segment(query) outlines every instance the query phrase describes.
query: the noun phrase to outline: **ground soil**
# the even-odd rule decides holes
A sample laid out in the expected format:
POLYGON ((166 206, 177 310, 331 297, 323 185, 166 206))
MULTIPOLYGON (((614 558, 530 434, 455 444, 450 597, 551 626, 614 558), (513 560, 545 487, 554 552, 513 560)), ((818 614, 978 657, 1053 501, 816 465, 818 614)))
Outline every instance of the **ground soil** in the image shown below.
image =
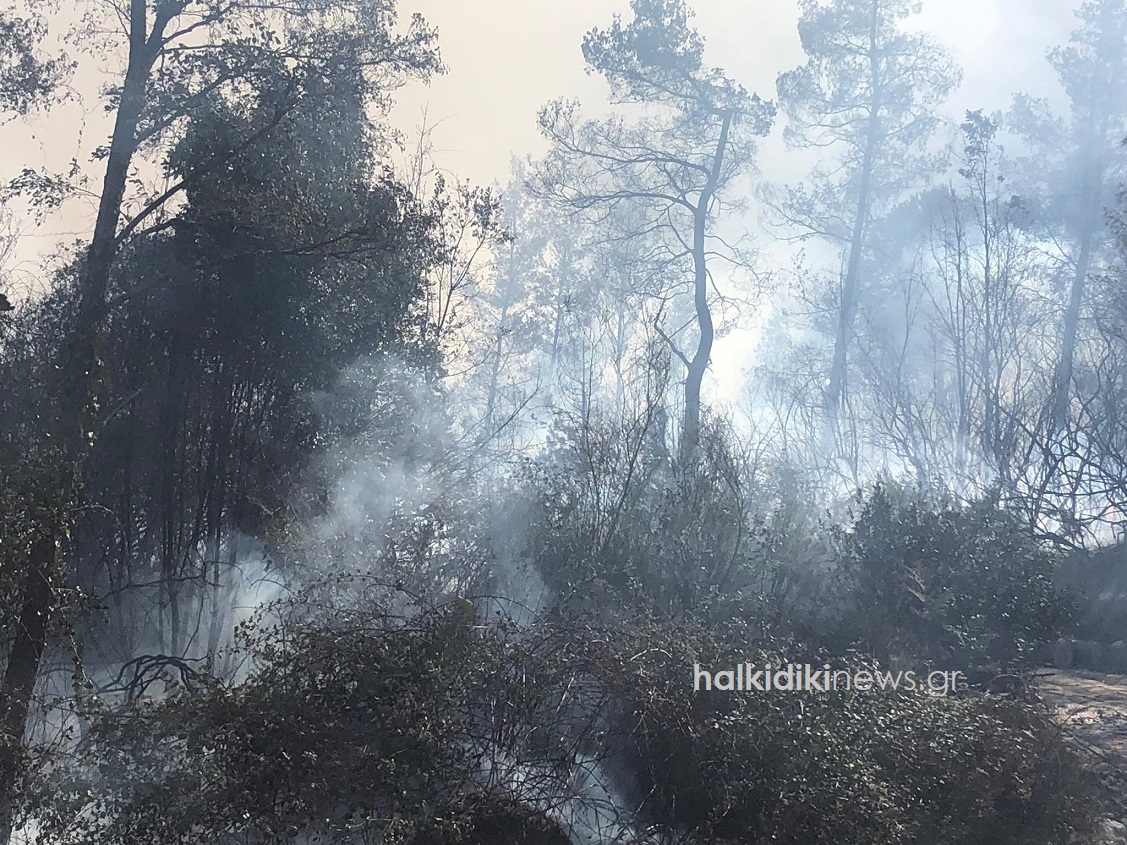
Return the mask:
POLYGON ((1111 805, 1103 842, 1127 845, 1127 675, 1114 675, 1078 670, 1042 670, 1037 676, 1036 689, 1045 700, 1055 708, 1073 740, 1089 755, 1101 777, 1109 787, 1111 805))

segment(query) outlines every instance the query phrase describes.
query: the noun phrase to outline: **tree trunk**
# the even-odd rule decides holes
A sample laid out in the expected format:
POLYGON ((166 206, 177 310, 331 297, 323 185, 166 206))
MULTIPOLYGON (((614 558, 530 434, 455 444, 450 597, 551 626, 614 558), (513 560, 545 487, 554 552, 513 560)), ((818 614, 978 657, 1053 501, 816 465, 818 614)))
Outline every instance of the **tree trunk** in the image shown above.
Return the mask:
MULTIPOLYGON (((125 78, 116 116, 96 223, 80 284, 77 320, 61 363, 61 380, 48 431, 63 453, 62 464, 75 485, 80 484, 82 461, 94 431, 91 418, 96 383, 97 351, 96 333, 103 314, 112 265, 118 249, 117 230, 130 165, 136 149, 137 128, 144 108, 149 74, 168 16, 158 16, 151 39, 147 31, 146 0, 130 0, 129 56, 125 78)), ((66 528, 53 518, 32 546, 23 591, 23 606, 0 692, 3 734, 0 741, 11 741, 17 748, 22 742, 55 599, 51 583, 57 552, 66 528)), ((7 843, 11 833, 11 810, 14 773, 6 770, 0 776, 0 843, 7 843)))
POLYGON ((706 209, 702 206, 697 209, 694 233, 693 255, 694 263, 694 304, 699 334, 698 345, 693 357, 688 361, 684 397, 685 404, 682 437, 682 462, 687 465, 692 459, 699 445, 701 418, 701 393, 703 380, 709 364, 714 338, 714 326, 707 296, 708 277, 704 242, 706 209))
POLYGON ((79 306, 75 337, 69 361, 69 400, 72 407, 67 410, 84 412, 89 404, 92 371, 95 361, 94 334, 102 318, 112 265, 118 251, 117 232, 129 169, 137 147, 137 129, 146 101, 148 81, 155 55, 154 45, 159 45, 168 18, 158 17, 151 37, 147 31, 147 14, 145 0, 130 0, 130 24, 128 64, 111 140, 97 217, 79 292, 79 306))
POLYGON ((50 614, 55 598, 52 580, 55 573, 56 541, 52 534, 45 534, 31 543, 24 599, 0 690, 0 715, 2 730, 0 737, 0 843, 8 843, 12 834, 13 793, 19 774, 19 758, 40 663, 45 647, 50 614))
MULTIPOLYGON (((1102 81, 1098 126, 1093 127, 1094 141, 1085 152, 1082 191, 1083 198, 1081 244, 1064 322, 1061 354, 1054 377, 1052 403, 1052 418, 1054 429, 1058 432, 1066 423, 1071 379, 1077 342, 1079 319, 1097 233, 1101 227, 1102 204, 1106 174, 1106 161, 1103 157, 1110 136, 1116 144, 1122 139, 1113 130, 1114 104, 1122 85, 1124 26, 1119 22, 1111 33, 1103 33, 1110 44, 1119 45, 1110 66, 1109 77, 1102 81)), ((1105 18, 1102 25, 1106 26, 1110 21, 1105 18)))
POLYGON ((881 105, 881 84, 877 48, 877 29, 879 4, 874 0, 873 5, 869 50, 870 75, 872 91, 869 112, 866 142, 863 156, 857 205, 852 229, 847 269, 843 283, 829 384, 825 393, 827 411, 834 417, 839 413, 846 386, 847 366, 847 349, 851 340, 859 287, 860 263, 871 202, 871 189, 876 149, 879 138, 879 112, 881 105))
POLYGON ((1069 301, 1064 320, 1061 354, 1054 378, 1052 403, 1052 417, 1054 430, 1059 431, 1066 423, 1073 364, 1078 335, 1078 325, 1091 259, 1093 233, 1090 226, 1083 235, 1076 270, 1071 287, 1069 301))
POLYGON ((733 114, 725 111, 710 174, 696 205, 694 216, 693 256, 694 270, 694 306, 699 335, 697 347, 692 358, 686 361, 687 370, 684 398, 685 403, 681 445, 682 464, 687 466, 695 457, 699 444, 701 421, 701 392, 703 380, 709 364, 714 340, 714 325, 708 300, 707 235, 707 218, 710 204, 720 180, 733 114))
POLYGON ((490 379, 487 397, 486 419, 488 423, 492 424, 499 388, 499 379, 502 360, 504 353, 505 324, 508 318, 509 304, 506 300, 499 317, 493 353, 493 358, 490 375, 490 379))

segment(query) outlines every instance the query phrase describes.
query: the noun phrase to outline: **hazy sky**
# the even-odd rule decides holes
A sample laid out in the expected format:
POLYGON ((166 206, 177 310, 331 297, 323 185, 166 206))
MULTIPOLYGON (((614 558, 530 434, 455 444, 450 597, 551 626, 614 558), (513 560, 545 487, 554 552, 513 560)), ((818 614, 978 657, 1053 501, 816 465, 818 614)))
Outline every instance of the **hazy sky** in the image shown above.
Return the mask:
MULTIPOLYGON (((546 102, 563 94, 593 100, 603 95, 599 82, 584 75, 579 45, 586 30, 607 24, 615 12, 628 12, 629 0, 415 0, 403 4, 404 15, 417 10, 439 28, 443 56, 451 72, 425 88, 417 87, 403 93, 395 121, 406 130, 418 125, 424 105, 430 122, 443 121, 432 136, 442 152, 441 164, 479 182, 504 181, 512 152, 522 154, 542 150, 536 126, 537 110, 546 102)), ((1061 41, 1071 27, 1072 0, 929 0, 918 24, 941 40, 965 71, 964 86, 951 104, 955 116, 965 108, 1004 108, 1013 91, 1053 81, 1043 57, 1047 46, 1061 41)), ((773 99, 776 74, 803 62, 797 34, 798 0, 695 0, 696 24, 707 40, 706 59, 764 97, 773 99)))
MULTIPOLYGON (((606 95, 600 79, 585 76, 580 48, 583 34, 593 26, 606 26, 616 12, 628 13, 630 0, 493 0, 471 3, 464 0, 414 0, 401 6, 405 14, 417 10, 438 27, 442 52, 450 73, 427 86, 404 91, 394 117, 397 124, 409 133, 419 125, 425 107, 439 165, 480 184, 506 183, 511 155, 537 154, 544 149, 535 121, 540 106, 562 94, 597 104, 606 95)), ((1073 0, 929 0, 914 25, 935 34, 964 70, 963 84, 950 101, 947 113, 959 119, 967 108, 1005 109, 1015 91, 1050 92, 1054 85, 1054 75, 1044 59, 1045 49, 1064 40, 1072 27, 1073 0)), ((764 97, 774 99, 776 75, 804 61, 797 33, 798 0, 694 0, 695 24, 706 38, 706 59, 764 97)), ((719 340, 714 350, 710 394, 713 400, 740 401, 745 369, 756 361, 753 345, 757 333, 737 332, 719 340)), ((802 177, 792 169, 796 158, 785 156, 779 135, 780 122, 772 139, 763 145, 759 163, 763 178, 775 181, 802 177)))
MULTIPOLYGON (((450 165, 476 181, 503 180, 512 152, 525 153, 542 150, 536 124, 537 111, 548 101, 564 94, 591 101, 603 96, 601 81, 584 75, 580 44, 586 30, 609 23, 614 13, 629 11, 628 0, 489 0, 472 4, 461 0, 417 0, 403 5, 404 11, 418 11, 439 28, 441 49, 451 73, 434 81, 428 88, 406 92, 396 116, 401 125, 413 128, 424 104, 429 106, 429 120, 445 120, 434 136, 450 165)), ((748 87, 766 97, 773 96, 776 71, 791 66, 801 58, 796 29, 797 5, 789 1, 754 5, 743 0, 697 0, 697 26, 707 35, 707 61, 725 68, 748 87)))
MULTIPOLYGON (((629 0, 400 0, 403 17, 418 11, 439 28, 441 49, 450 72, 427 87, 415 85, 403 90, 393 118, 399 127, 412 134, 427 107, 440 166, 480 183, 505 182, 511 156, 538 152, 543 149, 536 126, 537 111, 545 102, 564 94, 595 102, 604 96, 600 81, 584 75, 579 45, 586 30, 607 24, 616 12, 628 12, 629 0)), ((1053 81, 1043 57, 1046 46, 1062 41, 1071 25, 1074 0, 928 0, 918 24, 938 36, 966 71, 964 85, 951 104, 952 116, 969 107, 1003 108, 1014 90, 1036 89, 1053 81)), ((707 40, 706 59, 766 98, 773 98, 775 76, 803 60, 797 36, 798 0, 695 0, 696 24, 707 40)), ((74 82, 85 102, 74 102, 41 120, 11 124, 0 130, 0 178, 12 176, 24 166, 62 170, 75 154, 84 162, 110 128, 95 99, 98 75, 88 58, 74 82)), ((27 231, 28 241, 19 252, 27 269, 29 259, 58 238, 83 237, 93 220, 94 196, 72 202, 42 229, 27 231)), ((779 170, 767 148, 763 162, 765 171, 779 170)))
MULTIPOLYGON (((427 87, 414 85, 402 91, 392 120, 411 137, 426 111, 440 167, 481 184, 506 183, 511 156, 535 154, 544 149, 535 123, 539 107, 562 94, 597 104, 605 97, 601 80, 585 76, 579 45, 587 29, 608 24, 616 12, 628 12, 629 0, 400 0, 404 19, 417 10, 439 29, 441 52, 450 72, 427 87)), ((1072 27, 1074 0, 928 0, 916 25, 935 34, 965 71, 964 82, 946 111, 957 119, 965 108, 1004 109, 1014 91, 1051 92, 1054 78, 1044 59, 1045 48, 1063 41, 1072 27)), ((797 34, 798 0, 695 0, 696 25, 706 38, 706 59, 763 97, 774 99, 776 75, 803 61, 797 34)), ((104 142, 110 127, 95 98, 99 75, 88 58, 74 83, 83 97, 37 121, 12 123, 0 131, 0 141, 7 154, 0 159, 0 178, 9 178, 25 166, 63 171, 72 155, 88 162, 90 150, 104 142)), ((42 288, 41 256, 59 242, 86 238, 93 224, 100 173, 91 166, 91 193, 69 202, 42 227, 27 226, 14 262, 26 283, 42 288)), ((717 345, 716 367, 721 385, 739 382, 739 370, 747 361, 747 340, 734 336, 717 345)), ((778 181, 793 177, 794 157, 784 157, 777 131, 759 156, 763 178, 778 181)))

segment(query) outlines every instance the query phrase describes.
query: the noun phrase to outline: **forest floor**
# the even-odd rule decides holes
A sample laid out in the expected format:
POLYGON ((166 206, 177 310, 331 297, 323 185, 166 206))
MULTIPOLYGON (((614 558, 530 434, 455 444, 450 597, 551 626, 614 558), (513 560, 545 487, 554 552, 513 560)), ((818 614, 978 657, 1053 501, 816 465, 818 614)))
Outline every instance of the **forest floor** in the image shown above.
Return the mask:
POLYGON ((1127 845, 1127 729, 1127 675, 1112 675, 1086 671, 1045 669, 1038 673, 1037 688, 1046 701, 1055 708, 1075 742, 1088 752, 1094 760, 1098 773, 1108 786, 1112 805, 1109 809, 1111 818, 1106 822, 1103 843, 1110 845, 1127 845))

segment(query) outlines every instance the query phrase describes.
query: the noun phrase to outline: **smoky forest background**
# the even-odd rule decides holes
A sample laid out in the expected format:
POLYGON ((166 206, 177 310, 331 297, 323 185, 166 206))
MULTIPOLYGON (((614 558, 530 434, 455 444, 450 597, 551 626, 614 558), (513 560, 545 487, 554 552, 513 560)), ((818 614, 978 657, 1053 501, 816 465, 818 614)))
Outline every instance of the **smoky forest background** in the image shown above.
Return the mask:
POLYGON ((1006 109, 953 110, 960 69, 905 0, 799 0, 801 60, 757 93, 714 64, 686 0, 608 1, 573 54, 602 95, 551 101, 538 113, 543 152, 515 158, 506 184, 478 185, 440 166, 429 127, 404 133, 388 118, 399 95, 466 66, 446 68, 437 29, 388 0, 40 0, 0 11, 0 105, 6 130, 30 128, 74 99, 83 55, 113 68, 94 103, 113 128, 61 173, 5 158, 0 224, 0 843, 385 843, 389 845, 565 845, 569 843, 1038 845, 1126 841, 1124 790, 1041 690, 1047 668, 1127 676, 1127 546, 1127 226, 1127 2, 1086 0, 1040 62, 1054 87, 1014 92, 1006 109), (877 689, 801 695, 693 691, 693 668, 746 662, 963 671, 967 685, 947 696, 877 689), (89 228, 60 241, 32 268, 15 260, 22 234, 78 196, 97 208, 89 228), (715 363, 720 342, 755 350, 740 375, 715 363))

